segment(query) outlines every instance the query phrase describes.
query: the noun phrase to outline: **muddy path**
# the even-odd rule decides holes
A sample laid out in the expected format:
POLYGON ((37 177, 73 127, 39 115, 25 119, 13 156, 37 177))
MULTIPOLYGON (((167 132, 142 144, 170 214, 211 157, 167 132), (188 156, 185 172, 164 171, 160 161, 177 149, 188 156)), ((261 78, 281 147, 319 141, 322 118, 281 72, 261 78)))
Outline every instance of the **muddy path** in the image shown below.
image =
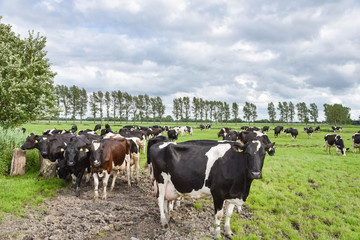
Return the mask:
MULTIPOLYGON (((57 196, 46 200, 35 209, 30 209, 25 212, 25 217, 9 217, 0 223, 0 239, 21 239, 26 240, 49 239, 53 240, 74 239, 93 239, 97 240, 114 239, 211 239, 213 235, 213 207, 210 201, 202 203, 203 208, 199 210, 194 207, 193 200, 184 200, 178 208, 171 212, 170 227, 166 228, 161 227, 159 210, 155 199, 153 195, 150 181, 146 176, 142 176, 137 184, 133 183, 129 190, 124 177, 117 180, 114 190, 108 193, 108 200, 93 201, 94 194, 91 180, 87 185, 83 183, 80 197, 75 196, 74 189, 70 186, 61 190, 57 196)), ((249 218, 249 212, 244 208, 240 217, 249 218)))

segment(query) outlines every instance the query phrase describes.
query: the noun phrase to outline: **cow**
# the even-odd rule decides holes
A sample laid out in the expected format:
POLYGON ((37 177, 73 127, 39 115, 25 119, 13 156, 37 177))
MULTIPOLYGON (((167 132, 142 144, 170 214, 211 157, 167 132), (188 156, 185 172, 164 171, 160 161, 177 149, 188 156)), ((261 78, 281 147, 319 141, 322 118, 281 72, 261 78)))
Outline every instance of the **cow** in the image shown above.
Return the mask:
POLYGON ((193 136, 193 128, 189 126, 186 126, 186 132, 192 136, 193 136))
POLYGON ((316 126, 314 131, 317 132, 321 130, 319 125, 318 127, 317 125, 317 128, 316 126))
POLYGON ((43 135, 54 135, 59 134, 63 131, 61 130, 59 130, 55 128, 51 129, 48 129, 43 131, 43 135))
POLYGON ((271 129, 270 128, 269 126, 265 126, 261 129, 262 131, 262 133, 267 132, 271 129))
POLYGON ((185 126, 181 126, 179 127, 180 126, 172 128, 178 133, 181 133, 181 136, 184 136, 187 131, 187 127, 185 126))
POLYGON ((38 148, 38 144, 40 136, 36 135, 33 133, 31 133, 26 139, 24 143, 21 147, 22 150, 24 150, 38 148))
POLYGON ((312 135, 314 131, 315 130, 311 127, 309 127, 306 132, 307 132, 309 138, 312 138, 312 135))
POLYGON ((335 133, 337 131, 342 132, 342 127, 339 127, 334 126, 330 127, 332 128, 335 133))
POLYGON ((168 138, 172 141, 176 141, 178 138, 178 134, 175 129, 174 129, 167 131, 168 138))
POLYGON ((71 133, 76 134, 76 132, 78 129, 76 125, 73 125, 71 129, 68 131, 71 133))
POLYGON ((225 137, 231 129, 232 128, 224 127, 222 128, 221 128, 217 135, 219 136, 217 137, 225 137))
POLYGON ((101 130, 101 124, 97 124, 97 126, 96 124, 93 131, 95 132, 99 130, 101 130))
POLYGON ((283 132, 283 126, 278 126, 274 128, 274 136, 277 137, 279 136, 277 135, 279 135, 282 130, 283 132))
POLYGON ((148 141, 147 150, 147 160, 146 164, 148 168, 148 175, 149 175, 151 180, 153 180, 153 174, 152 165, 150 157, 150 151, 152 146, 157 143, 164 142, 170 142, 172 141, 168 138, 164 136, 159 136, 152 138, 148 141))
POLYGON ((237 131, 230 130, 228 133, 224 134, 223 139, 223 140, 236 141, 237 141, 238 137, 238 135, 237 131))
POLYGON ((294 128, 288 128, 284 130, 284 133, 289 134, 291 134, 293 142, 294 140, 295 142, 298 134, 298 130, 294 128))
POLYGON ((103 178, 103 194, 102 199, 107 200, 107 185, 110 174, 113 176, 112 183, 110 189, 111 192, 114 187, 116 178, 119 171, 124 169, 122 168, 124 161, 128 162, 129 164, 126 164, 127 169, 127 173, 128 185, 130 187, 130 153, 131 141, 123 138, 112 138, 108 139, 102 139, 99 141, 93 141, 90 148, 90 163, 93 176, 94 180, 94 199, 97 200, 99 196, 98 192, 99 178, 103 178))
POLYGON ((247 126, 242 126, 240 129, 245 131, 249 129, 249 127, 247 126))
POLYGON ((223 214, 223 207, 225 206, 226 217, 225 222, 225 235, 231 237, 232 233, 230 227, 230 218, 235 204, 239 207, 243 205, 249 195, 251 183, 254 179, 262 179, 262 169, 266 153, 274 144, 264 145, 261 140, 253 139, 245 145, 235 142, 220 142, 209 140, 197 140, 179 143, 166 142, 162 142, 152 145, 150 152, 150 158, 153 165, 157 197, 160 213, 160 221, 163 226, 168 225, 169 213, 168 205, 169 201, 175 200, 180 196, 191 198, 202 198, 208 196, 212 196, 214 205, 215 219, 215 238, 220 238, 220 224, 223 214))
POLYGON ((353 147, 353 152, 356 153, 356 148, 359 148, 359 152, 360 150, 360 133, 356 133, 352 135, 353 147))
POLYGON ((240 143, 245 144, 250 140, 256 137, 259 137, 265 135, 257 131, 242 131, 238 133, 238 141, 239 139, 240 143))
POLYGON ((251 127, 246 130, 248 131, 260 131, 261 129, 257 127, 251 127))
POLYGON ((205 125, 201 124, 200 124, 199 128, 200 126, 200 130, 204 130, 205 129, 205 125))
POLYGON ((83 175, 87 169, 87 175, 86 182, 88 182, 90 178, 90 161, 89 163, 91 140, 85 135, 79 135, 77 136, 73 136, 70 140, 69 144, 66 148, 64 155, 64 159, 65 165, 62 161, 57 164, 57 173, 60 178, 66 178, 68 174, 72 174, 74 176, 73 179, 76 178, 75 182, 76 194, 78 197, 80 194, 80 185, 83 175))
POLYGON ((346 151, 350 149, 349 148, 345 148, 343 139, 342 139, 340 135, 334 134, 328 134, 324 136, 325 141, 326 151, 329 155, 332 146, 335 146, 337 151, 337 154, 340 155, 340 151, 343 156, 346 156, 346 151))
POLYGON ((108 133, 113 132, 109 124, 106 124, 105 127, 105 129, 101 129, 101 132, 100 136, 103 136, 108 133))
POLYGON ((207 129, 211 129, 212 124, 211 126, 211 124, 206 124, 205 128, 207 129))

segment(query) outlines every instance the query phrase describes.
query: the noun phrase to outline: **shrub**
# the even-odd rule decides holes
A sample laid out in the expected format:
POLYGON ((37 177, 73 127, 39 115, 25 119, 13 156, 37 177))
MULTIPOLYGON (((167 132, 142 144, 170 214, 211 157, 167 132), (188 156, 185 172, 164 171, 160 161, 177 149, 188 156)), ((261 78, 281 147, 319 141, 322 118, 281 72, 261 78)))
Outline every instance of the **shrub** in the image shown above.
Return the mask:
MULTIPOLYGON (((26 138, 26 134, 22 133, 22 131, 14 129, 9 129, 7 130, 0 127, 0 133, 1 137, 0 140, 0 175, 8 175, 10 170, 12 157, 14 148, 19 148, 25 142, 26 138)), ((26 166, 26 171, 29 171, 39 169, 39 164, 37 152, 33 151, 28 151, 27 156, 28 154, 26 166)))

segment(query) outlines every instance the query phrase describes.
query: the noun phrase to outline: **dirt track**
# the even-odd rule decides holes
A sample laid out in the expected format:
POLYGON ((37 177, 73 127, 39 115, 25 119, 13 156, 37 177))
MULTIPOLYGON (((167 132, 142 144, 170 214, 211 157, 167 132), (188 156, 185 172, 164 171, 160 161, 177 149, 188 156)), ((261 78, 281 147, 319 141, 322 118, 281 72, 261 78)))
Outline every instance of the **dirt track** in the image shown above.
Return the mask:
MULTIPOLYGON (((76 198, 73 187, 68 187, 61 190, 57 197, 48 199, 37 209, 28 210, 24 218, 10 217, 0 224, 0 239, 22 239, 26 240, 35 239, 62 239, 94 239, 99 240, 112 239, 210 239, 213 235, 213 205, 209 203, 203 205, 203 210, 195 210, 192 200, 184 200, 179 208, 171 212, 170 228, 161 228, 158 206, 154 197, 149 179, 143 176, 137 184, 133 184, 129 190, 125 179, 118 179, 113 192, 109 192, 107 200, 94 201, 92 183, 82 184, 81 196, 76 198)), ((248 218, 249 214, 245 208, 240 216, 248 218)))

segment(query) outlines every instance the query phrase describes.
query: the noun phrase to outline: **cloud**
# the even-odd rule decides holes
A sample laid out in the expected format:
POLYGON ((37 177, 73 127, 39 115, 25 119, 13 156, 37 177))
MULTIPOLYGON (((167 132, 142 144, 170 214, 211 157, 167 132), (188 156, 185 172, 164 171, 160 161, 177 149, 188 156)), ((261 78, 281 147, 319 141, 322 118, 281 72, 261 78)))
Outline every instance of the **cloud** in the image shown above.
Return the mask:
POLYGON ((359 89, 360 55, 360 9, 359 2, 354 0, 330 1, 262 1, 228 0, 193 1, 137 0, 132 1, 90 0, 41 0, 36 2, 20 0, 2 0, 0 6, 1 22, 12 25, 15 32, 27 37, 27 31, 32 29, 47 37, 47 49, 52 67, 58 74, 55 79, 55 84, 76 85, 90 91, 105 91, 122 90, 133 95, 146 94, 162 97, 167 107, 167 113, 171 114, 172 99, 177 96, 201 97, 205 99, 232 102, 243 104, 247 101, 257 105, 259 118, 267 118, 267 103, 272 102, 276 103, 284 101, 316 103, 321 111, 324 103, 340 103, 352 109, 353 117, 357 117, 360 112, 360 105, 355 100, 359 89))

